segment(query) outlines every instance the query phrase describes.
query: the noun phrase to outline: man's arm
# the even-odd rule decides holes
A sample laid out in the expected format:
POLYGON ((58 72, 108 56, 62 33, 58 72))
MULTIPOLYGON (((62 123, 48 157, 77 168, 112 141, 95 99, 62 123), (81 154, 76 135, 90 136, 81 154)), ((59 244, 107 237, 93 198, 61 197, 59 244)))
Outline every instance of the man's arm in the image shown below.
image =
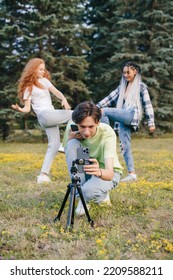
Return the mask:
POLYGON ((89 165, 84 165, 84 171, 87 173, 85 174, 94 175, 102 179, 103 180, 110 181, 112 180, 114 176, 113 163, 113 158, 109 158, 105 159, 105 169, 99 167, 99 164, 97 160, 91 158, 89 161, 93 163, 89 165))

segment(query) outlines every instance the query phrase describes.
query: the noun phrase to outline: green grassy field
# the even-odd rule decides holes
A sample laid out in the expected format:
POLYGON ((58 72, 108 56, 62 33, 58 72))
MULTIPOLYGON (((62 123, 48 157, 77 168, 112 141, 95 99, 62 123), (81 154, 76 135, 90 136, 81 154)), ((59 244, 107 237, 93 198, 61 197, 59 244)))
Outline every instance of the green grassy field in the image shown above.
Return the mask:
MULTIPOLYGON (((47 146, 47 144, 16 144, 12 143, 0 144, 0 259, 39 259, 72 260, 79 259, 83 260, 118 259, 122 260, 143 259, 165 260, 173 259, 173 142, 171 138, 133 139, 132 144, 138 181, 131 183, 122 183, 110 193, 112 207, 92 204, 90 210, 90 214, 95 224, 93 229, 88 222, 86 216, 76 217, 73 232, 65 230, 68 210, 68 202, 62 216, 60 222, 52 223, 60 208, 69 180, 64 154, 58 154, 52 168, 52 185, 36 185, 36 177, 39 172, 47 146)), ((124 177, 126 174, 126 168, 121 154, 119 154, 120 161, 124 167, 124 177)))

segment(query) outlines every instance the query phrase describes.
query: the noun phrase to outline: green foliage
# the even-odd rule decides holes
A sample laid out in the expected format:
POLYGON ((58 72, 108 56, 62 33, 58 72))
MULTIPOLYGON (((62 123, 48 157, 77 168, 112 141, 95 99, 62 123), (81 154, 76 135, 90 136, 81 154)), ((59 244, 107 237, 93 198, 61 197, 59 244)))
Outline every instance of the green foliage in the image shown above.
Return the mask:
MULTIPOLYGON (((91 99, 96 103, 111 92, 119 83, 122 63, 127 60, 134 60, 142 67, 142 79, 148 86, 156 116, 157 128, 166 131, 172 131, 173 115, 170 111, 169 107, 173 106, 173 85, 172 81, 173 63, 173 39, 172 35, 173 9, 172 1, 115 0, 74 0, 67 1, 33 0, 28 2, 21 0, 2 0, 0 12, 0 63, 1 85, 1 101, 0 110, 9 109, 12 103, 17 101, 16 83, 26 62, 32 57, 41 57, 45 59, 48 70, 51 71, 53 84, 65 94, 73 109, 80 101, 91 99), (169 124, 164 127, 164 120, 169 124), (169 113, 169 121, 167 111, 167 106, 169 113)), ((60 107, 60 103, 54 100, 55 107, 60 107)))
POLYGON ((89 98, 89 91, 86 86, 86 73, 88 66, 85 55, 88 50, 86 39, 82 37, 85 32, 86 27, 82 26, 81 20, 84 8, 79 0, 71 1, 55 1, 35 0, 27 2, 21 0, 9 1, 2 0, 2 8, 0 12, 1 19, 0 20, 0 38, 1 42, 0 53, 0 69, 2 85, 1 88, 2 108, 10 108, 12 103, 16 103, 17 99, 16 83, 19 78, 24 66, 28 60, 34 57, 41 57, 46 61, 46 65, 52 76, 52 81, 56 87, 64 93, 73 107, 81 101, 89 98))
MULTIPOLYGON (((173 107, 173 85, 169 83, 172 79, 173 62, 172 58, 173 54, 172 22, 173 20, 173 3, 163 1, 131 1, 124 0, 110 1, 103 1, 93 0, 88 3, 90 9, 87 16, 90 24, 95 27, 90 38, 91 54, 88 58, 90 65, 90 77, 88 85, 93 93, 92 97, 97 102, 110 93, 118 85, 121 75, 121 66, 124 61, 133 60, 141 66, 142 70, 142 76, 144 81, 148 85, 151 98, 155 109, 157 128, 164 129, 164 118, 166 121, 168 114, 166 113, 168 104, 173 107), (160 107, 162 112, 162 116, 160 119, 160 107), (169 84, 169 89, 165 87, 169 84)), ((165 127, 165 130, 172 130, 173 113, 169 113, 169 126, 165 127)))

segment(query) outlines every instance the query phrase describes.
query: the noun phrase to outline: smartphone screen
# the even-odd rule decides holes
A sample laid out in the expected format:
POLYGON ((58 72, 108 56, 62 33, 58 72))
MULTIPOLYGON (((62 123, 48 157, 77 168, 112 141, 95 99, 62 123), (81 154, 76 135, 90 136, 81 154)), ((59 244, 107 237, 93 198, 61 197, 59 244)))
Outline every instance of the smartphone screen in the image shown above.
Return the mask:
POLYGON ((74 124, 71 124, 71 130, 74 131, 78 131, 78 126, 74 124))

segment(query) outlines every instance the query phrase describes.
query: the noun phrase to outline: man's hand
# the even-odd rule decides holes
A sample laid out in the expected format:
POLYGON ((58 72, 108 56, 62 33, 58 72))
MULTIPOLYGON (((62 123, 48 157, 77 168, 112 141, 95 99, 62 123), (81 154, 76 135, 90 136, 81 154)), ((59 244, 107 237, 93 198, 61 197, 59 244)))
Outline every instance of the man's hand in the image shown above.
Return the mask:
POLYGON ((81 140, 83 139, 83 137, 80 133, 79 131, 73 131, 70 129, 69 131, 68 140, 72 139, 76 139, 81 140))
POLYGON ((92 164, 84 165, 84 170, 86 173, 87 174, 91 175, 100 176, 101 174, 100 167, 99 169, 99 164, 97 160, 97 159, 90 158, 89 160, 91 163, 92 164))

